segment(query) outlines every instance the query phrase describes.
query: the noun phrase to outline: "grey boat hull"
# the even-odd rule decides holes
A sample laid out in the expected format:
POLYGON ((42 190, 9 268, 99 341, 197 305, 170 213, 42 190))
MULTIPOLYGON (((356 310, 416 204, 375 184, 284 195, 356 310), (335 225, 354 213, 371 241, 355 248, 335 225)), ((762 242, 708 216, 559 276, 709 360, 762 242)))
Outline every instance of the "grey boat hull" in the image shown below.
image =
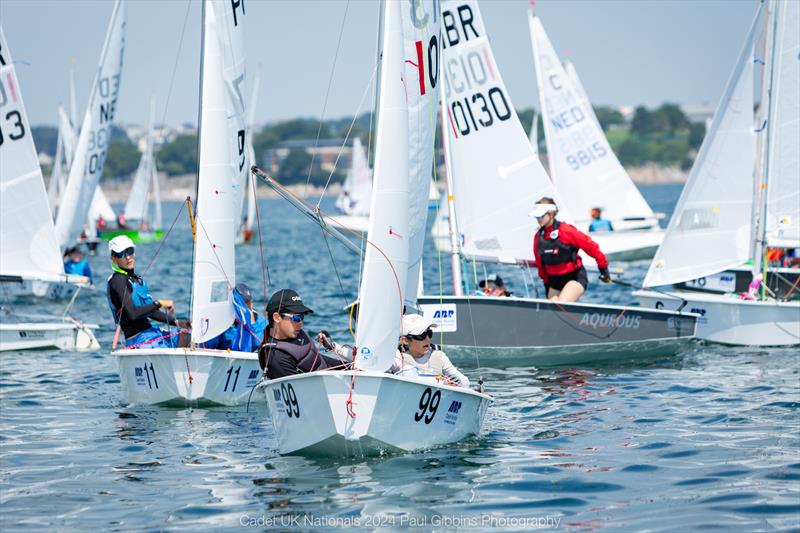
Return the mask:
POLYGON ((493 367, 534 365, 539 366, 573 365, 605 361, 623 361, 636 358, 672 355, 695 337, 698 316, 691 313, 666 312, 639 307, 615 306, 598 304, 553 302, 545 299, 453 296, 420 296, 417 303, 424 315, 440 325, 434 336, 434 342, 443 344, 451 361, 474 365, 476 354, 480 356, 480 364, 493 367))

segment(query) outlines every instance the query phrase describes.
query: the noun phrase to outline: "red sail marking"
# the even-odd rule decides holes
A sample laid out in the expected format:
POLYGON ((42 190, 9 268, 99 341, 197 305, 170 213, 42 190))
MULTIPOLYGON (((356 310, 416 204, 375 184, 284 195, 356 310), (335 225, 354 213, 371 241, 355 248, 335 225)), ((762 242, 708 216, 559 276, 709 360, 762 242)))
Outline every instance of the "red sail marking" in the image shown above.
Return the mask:
POLYGON ((7 75, 8 80, 8 84, 11 91, 12 99, 16 104, 17 101, 17 96, 15 87, 13 81, 13 79, 10 72, 7 75))
POLYGON ((484 47, 483 51, 490 74, 493 81, 495 80, 495 73, 492 64, 488 55, 488 48, 484 47))
POLYGON ((452 115, 450 106, 448 106, 447 109, 449 121, 454 135, 457 140, 459 138, 458 133, 456 129, 452 115))
POLYGON ((417 67, 420 91, 420 95, 426 95, 425 79, 424 70, 423 54, 422 41, 416 41, 415 45, 416 47, 417 59, 417 63, 407 60, 405 61, 417 67))

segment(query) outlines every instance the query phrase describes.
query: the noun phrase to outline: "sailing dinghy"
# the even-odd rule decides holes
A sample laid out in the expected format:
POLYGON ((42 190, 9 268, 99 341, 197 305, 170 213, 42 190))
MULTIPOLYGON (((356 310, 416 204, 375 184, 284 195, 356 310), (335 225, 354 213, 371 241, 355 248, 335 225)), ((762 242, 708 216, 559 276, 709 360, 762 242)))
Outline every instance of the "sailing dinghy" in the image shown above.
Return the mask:
MULTIPOLYGON (((532 243, 536 228, 527 212, 541 196, 553 197, 560 206, 563 198, 546 174, 518 118, 495 61, 476 0, 455 0, 442 2, 445 45, 443 55, 442 109, 448 195, 448 219, 454 283, 453 295, 420 295, 418 302, 425 316, 440 324, 435 341, 461 350, 451 350, 451 360, 464 362, 474 346, 491 353, 491 366, 518 364, 555 365, 585 363, 598 360, 672 354, 695 335, 696 315, 613 305, 556 302, 541 298, 465 296, 461 278, 462 260, 487 263, 528 265, 533 263, 532 243)), ((612 251, 609 241, 596 240, 607 255, 612 251)), ((559 216, 570 220, 568 207, 559 216)))
POLYGON ((725 282, 720 292, 714 293, 682 289, 665 291, 642 290, 633 293, 644 306, 669 309, 681 305, 701 315, 698 327, 698 338, 733 345, 787 346, 800 344, 800 302, 771 297, 758 283, 756 276, 775 276, 766 267, 766 247, 800 248, 800 151, 800 31, 800 3, 793 1, 771 1, 760 6, 734 70, 667 229, 667 233, 646 275, 644 288, 665 286, 702 278, 725 282), (755 285, 746 300, 731 290, 736 277, 718 274, 750 261, 755 285), (761 52, 758 36, 764 34, 766 45, 761 52), (754 86, 762 88, 759 96, 754 86))
POLYGON ((339 457, 415 451, 460 440, 478 433, 491 397, 467 388, 449 386, 432 379, 402 377, 386 373, 397 351, 403 303, 412 304, 418 283, 432 165, 438 76, 439 4, 434 0, 418 2, 414 11, 407 2, 391 1, 383 3, 377 149, 368 236, 360 294, 360 318, 357 330, 354 370, 326 370, 269 380, 262 385, 281 453, 305 453, 339 457))
MULTIPOLYGON (((145 141, 145 148, 134 176, 128 198, 124 208, 124 212, 131 229, 126 229, 99 231, 99 237, 105 240, 110 240, 119 235, 125 235, 135 242, 157 242, 163 238, 161 201, 159 180, 154 151, 155 138, 154 137, 155 101, 152 97, 151 102, 150 116, 145 141), (148 199, 152 193, 152 202, 148 199)), ((98 185, 95 200, 98 194, 102 195, 102 190, 98 185)), ((94 224, 96 218, 90 217, 90 223, 94 224)), ((114 220, 106 218, 106 213, 100 213, 107 220, 114 220)))
POLYGON ((355 137, 352 144, 351 159, 351 164, 341 190, 336 199, 335 206, 339 213, 325 218, 329 223, 361 233, 367 232, 369 223, 370 206, 373 184, 373 173, 369 166, 367 153, 359 137, 355 137))
MULTIPOLYGON (((43 178, 9 47, 0 26, 0 94, 7 95, 2 109, 9 128, 4 125, 4 140, 0 145, 0 263, 3 281, 3 293, 12 282, 6 283, 6 278, 17 278, 21 280, 47 280, 62 281, 65 276, 43 178)), ((87 350, 100 348, 92 332, 96 325, 87 325, 68 317, 38 316, 32 318, 12 314, 3 307, 0 311, 0 351, 53 347, 67 350, 82 349, 87 350)))
POLYGON ((587 232, 590 223, 589 212, 594 207, 602 207, 604 218, 613 223, 614 231, 608 234, 591 234, 604 250, 609 246, 608 257, 610 261, 627 261, 652 258, 665 232, 660 229, 657 217, 623 168, 609 144, 574 68, 562 65, 540 21, 531 7, 529 11, 529 23, 549 166, 549 175, 561 194, 562 205, 573 215, 573 223, 580 229, 587 232))
MULTIPOLYGON (((237 213, 235 220, 241 219, 241 224, 237 231, 235 245, 251 243, 255 233, 253 229, 256 221, 257 197, 257 180, 248 173, 244 180, 242 194, 236 206, 237 213), (245 200, 247 205, 246 214, 242 217, 245 200)), ((253 133, 255 129, 255 108, 257 101, 258 89, 260 85, 260 76, 256 75, 250 103, 247 130, 246 148, 248 160, 252 166, 257 163, 253 141, 253 133)))
POLYGON ((227 330, 235 321, 233 290, 236 283, 235 268, 233 184, 237 173, 248 173, 243 142, 245 104, 241 95, 245 72, 243 24, 246 17, 242 5, 216 0, 205 0, 203 7, 202 58, 199 144, 200 143, 197 194, 196 235, 193 263, 191 320, 191 347, 183 348, 145 349, 127 348, 115 351, 126 401, 130 403, 170 405, 237 405, 245 402, 261 375, 257 353, 200 348, 201 344, 210 341, 227 330))
MULTIPOLYGON (((51 299, 65 299, 73 296, 77 288, 91 288, 90 280, 83 276, 65 274, 59 251, 72 247, 76 243, 83 228, 90 202, 101 173, 110 135, 110 129, 117 103, 124 45, 124 4, 118 0, 114 5, 96 79, 92 90, 83 125, 64 190, 61 197, 55 225, 56 251, 53 263, 58 262, 59 268, 52 267, 47 273, 40 269, 36 271, 20 270, 13 260, 5 261, 0 267, 0 286, 6 296, 33 296, 51 299)), ((12 238, 5 239, 6 230, 14 234, 13 239, 22 239, 25 233, 16 230, 16 225, 3 223, 3 250, 0 254, 6 254, 12 238)), ((3 216, 27 204, 7 194, 3 194, 4 207, 7 200, 15 207, 3 208, 3 216)), ((27 218, 30 225, 31 214, 27 210, 13 216, 22 220, 27 218)), ((42 247, 35 239, 30 238, 22 245, 42 247)))

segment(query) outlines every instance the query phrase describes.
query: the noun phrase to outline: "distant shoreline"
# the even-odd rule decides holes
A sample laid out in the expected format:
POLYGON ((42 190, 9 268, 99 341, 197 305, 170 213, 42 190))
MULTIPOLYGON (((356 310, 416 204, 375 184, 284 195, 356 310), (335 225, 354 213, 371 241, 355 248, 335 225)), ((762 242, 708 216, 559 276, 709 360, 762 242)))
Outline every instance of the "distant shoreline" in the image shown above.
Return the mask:
MULTIPOLYGON (((685 184, 689 173, 674 166, 668 167, 650 163, 645 165, 626 169, 632 180, 638 185, 673 184, 685 184)), ((178 201, 194 195, 195 181, 195 175, 191 174, 171 177, 160 174, 161 194, 163 200, 178 201)), ((102 183, 102 188, 109 201, 116 203, 125 202, 129 194, 131 180, 107 180, 102 183)), ((307 187, 303 184, 294 184, 286 187, 291 191, 301 196, 313 196, 317 197, 323 195, 323 188, 312 185, 307 187)), ((279 195, 263 184, 259 184, 257 192, 258 198, 275 198, 279 195)), ((332 183, 324 192, 324 196, 337 196, 342 187, 340 183, 332 183)))

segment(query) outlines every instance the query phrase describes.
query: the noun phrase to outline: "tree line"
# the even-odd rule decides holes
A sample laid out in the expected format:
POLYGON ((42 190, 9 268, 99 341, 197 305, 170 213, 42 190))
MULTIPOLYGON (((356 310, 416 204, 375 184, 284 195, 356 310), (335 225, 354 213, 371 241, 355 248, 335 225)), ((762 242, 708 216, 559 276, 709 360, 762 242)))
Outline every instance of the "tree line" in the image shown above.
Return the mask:
MULTIPOLYGON (((680 165, 684 170, 689 168, 705 134, 705 124, 692 123, 676 104, 666 103, 652 110, 642 106, 636 108, 629 123, 618 110, 607 107, 596 107, 595 112, 612 148, 624 166, 636 166, 651 162, 663 165, 680 165)), ((372 113, 366 113, 354 119, 350 117, 323 121, 311 118, 299 118, 266 125, 253 135, 254 147, 258 164, 271 168, 277 167, 276 177, 286 184, 309 182, 316 185, 324 184, 328 181, 342 181, 347 169, 339 168, 332 176, 320 168, 319 160, 302 148, 292 148, 281 158, 274 158, 275 150, 288 141, 297 140, 308 141, 313 146, 317 140, 343 139, 358 136, 367 147, 373 130, 372 113)), ((197 167, 197 136, 192 133, 178 136, 158 149, 156 156, 159 170, 169 175, 195 174, 197 167)), ((137 147, 121 128, 114 126, 103 175, 103 179, 127 179, 136 169, 141 155, 137 147)), ((54 156, 56 150, 57 128, 49 126, 39 126, 31 128, 38 151, 54 156)), ((517 113, 527 133, 531 125, 534 109, 525 109, 517 113)), ((538 134, 540 153, 546 154, 541 115, 538 117, 538 134)), ((437 152, 442 148, 437 136, 437 152)))

